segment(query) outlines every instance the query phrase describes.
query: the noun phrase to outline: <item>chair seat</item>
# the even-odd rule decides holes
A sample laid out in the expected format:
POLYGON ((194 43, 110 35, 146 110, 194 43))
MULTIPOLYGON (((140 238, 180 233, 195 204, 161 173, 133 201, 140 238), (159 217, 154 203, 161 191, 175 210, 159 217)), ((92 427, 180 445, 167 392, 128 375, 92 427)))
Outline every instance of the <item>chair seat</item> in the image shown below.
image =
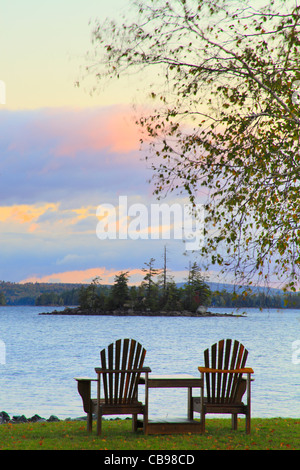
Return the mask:
MULTIPOLYGON (((131 403, 105 403, 105 399, 101 399, 100 402, 100 407, 102 414, 123 414, 142 413, 144 412, 145 406, 142 402, 138 401, 137 400, 131 403)), ((91 400, 93 407, 94 410, 97 410, 97 399, 93 399, 91 400)))
MULTIPOLYGON (((223 414, 230 413, 228 414, 237 413, 246 413, 247 407, 243 402, 231 403, 211 403, 207 401, 207 398, 204 398, 203 406, 205 413, 225 413, 223 414)), ((201 413, 201 397, 193 397, 193 411, 201 413)))
MULTIPOLYGON (((245 406, 243 402, 242 401, 238 401, 231 403, 223 403, 219 402, 213 403, 209 402, 205 396, 203 402, 205 406, 213 406, 218 407, 222 406, 226 407, 234 407, 245 406)), ((193 397, 193 402, 194 408, 196 407, 200 407, 201 405, 201 398, 199 397, 193 397)))

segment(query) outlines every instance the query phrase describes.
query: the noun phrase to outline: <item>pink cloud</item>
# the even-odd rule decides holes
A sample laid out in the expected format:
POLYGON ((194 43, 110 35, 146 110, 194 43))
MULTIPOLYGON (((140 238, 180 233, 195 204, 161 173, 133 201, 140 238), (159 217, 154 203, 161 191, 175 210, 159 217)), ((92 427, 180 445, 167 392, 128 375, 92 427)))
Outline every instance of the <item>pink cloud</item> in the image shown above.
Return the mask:
POLYGON ((57 141, 53 149, 53 154, 59 157, 64 156, 74 157, 77 153, 90 151, 95 152, 105 149, 109 151, 122 154, 131 152, 139 149, 139 130, 135 123, 134 117, 129 109, 121 107, 112 107, 112 108, 81 110, 63 110, 57 114, 50 110, 46 115, 46 121, 37 124, 37 130, 40 135, 48 136, 52 135, 57 141))
MULTIPOLYGON (((115 276, 120 274, 122 272, 128 272, 129 281, 128 286, 139 285, 144 280, 145 272, 141 269, 126 269, 120 270, 112 269, 108 269, 104 267, 98 268, 91 268, 83 270, 78 270, 68 271, 41 276, 31 276, 19 282, 22 284, 30 282, 35 283, 69 283, 88 284, 92 282, 96 277, 100 277, 100 284, 110 285, 114 283, 115 276)), ((172 272, 175 282, 182 282, 187 276, 187 270, 179 270, 172 272)))
POLYGON ((80 109, 44 109, 0 114, 0 121, 3 137, 0 141, 1 165, 1 175, 0 196, 2 203, 7 204, 24 202, 57 200, 67 195, 82 194, 101 188, 105 191, 136 191, 148 192, 148 169, 143 159, 143 155, 140 151, 139 129, 136 125, 133 113, 129 107, 121 106, 80 109))
POLYGON ((125 153, 138 150, 139 146, 140 132, 138 127, 135 123, 135 118, 131 109, 124 106, 114 106, 113 107, 82 109, 49 109, 39 110, 30 114, 21 132, 16 133, 13 140, 8 147, 8 151, 17 151, 22 153, 33 150, 42 150, 47 146, 54 156, 75 156, 78 152, 89 151, 96 151, 107 149, 112 152, 125 153))
MULTIPOLYGON (((91 283, 93 279, 97 277, 101 277, 101 284, 113 284, 116 275, 120 274, 120 270, 111 269, 111 270, 110 270, 103 267, 99 268, 92 268, 84 270, 79 270, 69 271, 47 275, 41 277, 35 276, 31 276, 19 282, 22 283, 34 282, 42 283, 91 283)), ((133 278, 129 280, 129 284, 133 284, 140 283, 145 274, 141 270, 133 269, 128 271, 129 277, 133 278)))

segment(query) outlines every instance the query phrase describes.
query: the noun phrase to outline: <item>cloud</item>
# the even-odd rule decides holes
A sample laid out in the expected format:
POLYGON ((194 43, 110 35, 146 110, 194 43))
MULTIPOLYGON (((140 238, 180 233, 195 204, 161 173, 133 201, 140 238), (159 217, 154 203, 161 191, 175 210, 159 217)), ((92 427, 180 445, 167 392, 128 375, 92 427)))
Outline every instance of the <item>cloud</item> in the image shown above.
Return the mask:
MULTIPOLYGON (((113 269, 108 269, 104 267, 98 268, 92 268, 84 270, 69 271, 48 275, 41 277, 34 276, 28 278, 21 281, 21 283, 32 282, 51 283, 55 283, 59 282, 64 283, 90 283, 97 277, 101 277, 101 284, 112 284, 116 275, 121 272, 113 269)), ((133 274, 137 275, 137 270, 133 270, 133 274)), ((140 275, 142 275, 142 271, 140 271, 140 275)))
POLYGON ((47 204, 17 205, 0 207, 0 227, 1 233, 30 233, 35 232, 41 234, 47 234, 50 232, 58 237, 64 236, 69 233, 74 233, 83 232, 95 234, 97 222, 96 211, 96 207, 91 206, 68 209, 60 208, 60 204, 46 203, 47 204))
POLYGON ((149 178, 148 171, 139 151, 139 134, 129 107, 115 107, 83 109, 44 109, 25 111, 13 111, 1 110, 0 115, 1 134, 0 139, 0 200, 7 205, 24 203, 31 204, 45 201, 55 203, 81 198, 94 204, 99 203, 99 199, 107 194, 111 195, 125 191, 131 194, 150 191, 146 184, 149 178))
POLYGON ((106 149, 111 153, 119 154, 118 162, 121 163, 125 158, 125 154, 139 150, 139 136, 138 129, 134 122, 134 117, 129 113, 128 109, 115 106, 116 107, 106 108, 99 110, 88 110, 69 113, 67 122, 64 118, 62 122, 52 122, 47 126, 47 130, 53 130, 53 134, 61 136, 60 142, 54 152, 55 156, 63 156, 74 157, 80 152, 90 151, 95 152, 106 149), (70 128, 76 129, 76 134, 70 132, 70 128))
POLYGON ((43 204, 29 205, 19 204, 21 205, 4 206, 0 207, 0 219, 1 233, 13 231, 18 232, 24 232, 33 231, 37 226, 36 222, 46 213, 55 211, 56 205, 52 204, 43 204))
MULTIPOLYGON (((70 271, 55 273, 41 277, 33 276, 22 280, 21 283, 33 282, 44 283, 79 283, 87 284, 92 282, 96 277, 100 277, 100 284, 113 284, 116 275, 120 274, 121 270, 109 269, 105 267, 101 267, 99 268, 93 268, 84 270, 70 271)), ((130 269, 128 270, 122 270, 128 272, 129 280, 129 285, 138 285, 143 281, 145 274, 141 269, 130 269)), ((187 276, 187 271, 179 271, 172 273, 178 282, 182 282, 187 276)))
MULTIPOLYGON (((170 269, 179 273, 188 263, 184 255, 184 243, 180 240, 134 240, 130 239, 98 240, 96 232, 98 222, 97 207, 104 204, 119 205, 120 196, 128 197, 128 207, 134 204, 144 204, 148 207, 154 200, 148 180, 151 175, 139 151, 139 137, 132 114, 127 107, 112 107, 75 110, 71 109, 42 109, 26 111, 0 111, 0 212, 0 279, 17 282, 30 279, 46 282, 89 282, 97 274, 111 280, 119 270, 139 271, 150 258, 155 258, 158 267, 162 267, 164 245, 167 244, 170 254, 170 269)), ((133 213, 134 221, 138 222, 138 214, 133 213)), ((161 233, 167 233, 168 225, 163 232, 161 223, 161 233)), ((133 275, 138 276, 138 271, 133 275)))
POLYGON ((43 151, 47 148, 54 157, 73 157, 82 152, 93 152, 106 149, 111 153, 118 153, 122 155, 139 149, 139 133, 138 128, 135 124, 135 119, 130 108, 123 106, 79 109, 61 108, 49 108, 26 111, 12 111, 2 110, 0 114, 0 121, 2 129, 1 140, 10 152, 16 152, 20 155, 25 154, 29 151, 43 151))

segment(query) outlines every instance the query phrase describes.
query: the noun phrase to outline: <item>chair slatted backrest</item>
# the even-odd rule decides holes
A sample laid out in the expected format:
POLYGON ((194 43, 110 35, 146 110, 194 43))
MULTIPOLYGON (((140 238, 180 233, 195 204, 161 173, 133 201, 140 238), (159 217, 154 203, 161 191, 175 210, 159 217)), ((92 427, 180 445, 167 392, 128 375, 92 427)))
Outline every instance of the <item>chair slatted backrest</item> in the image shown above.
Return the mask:
MULTIPOLYGON (((214 369, 231 370, 244 368, 247 360, 248 352, 242 344, 235 340, 232 348, 232 340, 230 339, 225 340, 221 340, 217 343, 211 346, 211 350, 208 349, 204 351, 204 359, 205 367, 214 369)), ((211 372, 205 374, 207 398, 208 403, 214 403, 218 404, 225 403, 234 403, 236 400, 237 391, 242 377, 241 373, 228 374, 228 373, 211 372)))
POLYGON ((118 339, 115 343, 111 343, 107 349, 103 349, 100 353, 103 382, 104 398, 106 404, 131 404, 137 397, 137 392, 140 373, 131 371, 140 369, 143 367, 146 351, 138 342, 132 339, 118 339), (108 372, 104 372, 107 368, 108 372))

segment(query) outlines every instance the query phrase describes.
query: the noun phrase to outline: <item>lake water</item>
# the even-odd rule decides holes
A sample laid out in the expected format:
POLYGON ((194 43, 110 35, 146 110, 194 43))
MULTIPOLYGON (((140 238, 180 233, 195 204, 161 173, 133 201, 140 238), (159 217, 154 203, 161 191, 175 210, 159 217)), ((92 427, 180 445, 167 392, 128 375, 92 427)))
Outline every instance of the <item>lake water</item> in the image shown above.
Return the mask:
MULTIPOLYGON (((198 366, 203 365, 203 350, 221 339, 232 338, 242 342, 249 351, 247 366, 254 368, 254 381, 252 385, 252 417, 300 417, 300 310, 265 310, 245 309, 247 317, 237 318, 225 318, 217 317, 205 318, 82 316, 43 316, 38 313, 54 310, 47 307, 0 307, 0 411, 6 411, 10 416, 24 414, 27 418, 37 414, 47 419, 52 413, 62 419, 83 416, 82 404, 74 377, 79 376, 95 377, 94 368, 100 365, 99 351, 115 340, 127 337, 137 339, 147 350, 145 365, 149 366, 155 374, 189 373, 198 376, 198 366)), ((150 391, 150 417, 186 416, 186 390, 161 389, 150 391)), ((232 313, 232 309, 211 309, 211 311, 232 313)))

